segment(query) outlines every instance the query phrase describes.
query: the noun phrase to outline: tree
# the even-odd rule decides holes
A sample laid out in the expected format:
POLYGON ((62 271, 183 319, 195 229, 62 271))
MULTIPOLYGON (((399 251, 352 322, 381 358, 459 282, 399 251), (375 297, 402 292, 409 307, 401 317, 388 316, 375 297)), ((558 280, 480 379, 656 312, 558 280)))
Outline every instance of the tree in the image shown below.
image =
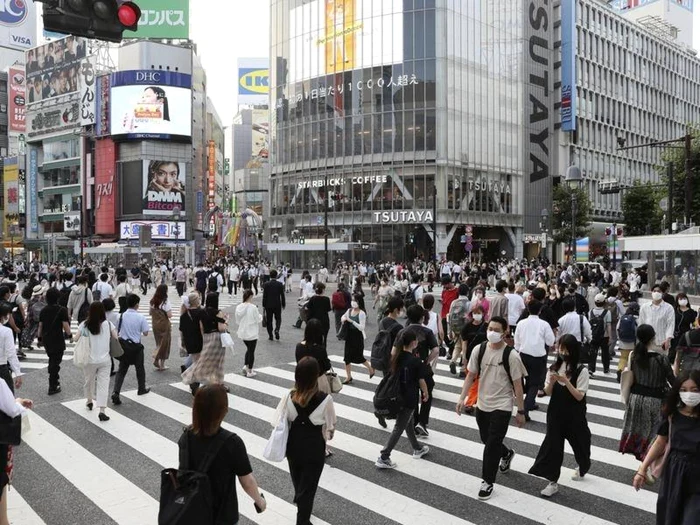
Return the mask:
POLYGON ((661 232, 663 225, 662 226, 663 213, 659 206, 659 202, 667 192, 658 190, 649 184, 642 184, 637 180, 632 187, 626 190, 623 196, 622 206, 623 218, 625 226, 625 236, 634 236, 656 234, 661 232))
POLYGON ((576 235, 577 239, 583 238, 589 235, 592 210, 590 198, 587 192, 583 188, 572 189, 563 184, 555 187, 553 193, 553 205, 552 224, 553 238, 555 243, 563 243, 567 244, 571 242, 572 226, 572 193, 575 193, 577 202, 576 209, 576 235))
MULTIPOLYGON (((664 149, 661 155, 662 165, 657 169, 663 184, 668 185, 667 166, 669 162, 673 163, 674 186, 673 191, 673 220, 682 223, 685 217, 686 191, 685 183, 686 179, 685 153, 684 144, 680 142, 664 149)), ((700 181, 698 177, 700 173, 700 130, 690 128, 689 132, 692 136, 690 161, 692 178, 691 185, 692 191, 691 214, 690 221, 696 224, 700 223, 700 181)), ((664 194, 669 193, 664 190, 664 194)))

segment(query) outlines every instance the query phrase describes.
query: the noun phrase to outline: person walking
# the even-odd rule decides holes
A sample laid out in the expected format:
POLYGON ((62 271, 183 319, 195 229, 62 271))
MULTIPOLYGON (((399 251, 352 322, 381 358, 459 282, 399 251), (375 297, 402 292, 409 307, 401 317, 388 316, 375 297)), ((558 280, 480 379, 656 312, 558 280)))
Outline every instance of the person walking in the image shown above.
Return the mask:
POLYGON ((303 357, 296 366, 294 388, 279 402, 272 426, 276 427, 282 418, 287 418, 290 426, 286 454, 294 491, 294 502, 297 507, 297 525, 311 525, 310 519, 313 508, 313 503, 325 462, 326 441, 332 440, 335 432, 336 418, 333 401, 331 396, 318 390, 318 379, 320 372, 318 361, 310 357, 303 357))
MULTIPOLYGON (((58 304, 60 293, 55 287, 46 291, 46 300, 47 306, 42 309, 39 319, 39 326, 37 335, 44 347, 48 357, 49 390, 47 394, 52 395, 60 392, 61 388, 59 375, 61 362, 66 348, 65 339, 71 337, 70 320, 68 310, 58 304)), ((19 368, 15 371, 13 367, 13 372, 19 373, 19 368)))
POLYGON ((342 316, 341 321, 347 325, 347 334, 345 338, 344 351, 344 358, 346 377, 342 384, 350 384, 352 381, 352 364, 361 364, 367 368, 370 379, 374 377, 375 372, 371 365, 364 355, 364 341, 366 337, 365 333, 366 315, 359 307, 357 301, 353 298, 350 309, 342 316))
POLYGON ((655 351, 657 338, 653 326, 641 323, 637 330, 637 343, 628 360, 628 367, 634 377, 625 409, 621 441, 619 445, 619 452, 633 454, 639 461, 643 460, 654 436, 662 406, 662 402, 669 389, 669 385, 675 380, 671 366, 666 355, 655 351))
POLYGON ((697 484, 700 479, 700 370, 682 372, 676 380, 666 399, 662 409, 663 421, 659 427, 656 438, 633 479, 633 485, 636 490, 640 490, 646 481, 646 473, 654 462, 662 459, 666 455, 657 504, 656 525, 697 525, 700 514, 700 491, 697 484))
POLYGON ((664 300, 664 294, 660 285, 654 285, 651 295, 652 301, 644 304, 640 307, 639 320, 639 326, 646 324, 652 326, 655 333, 655 340, 653 344, 652 350, 667 355, 670 349, 670 345, 674 335, 676 318, 674 306, 664 300))
POLYGON ((211 511, 217 523, 235 524, 239 522, 239 506, 235 481, 236 477, 242 487, 262 513, 266 508, 266 502, 258 487, 244 443, 238 435, 223 429, 221 425, 229 409, 227 392, 222 385, 209 385, 199 389, 195 396, 192 411, 192 424, 185 429, 178 441, 179 455, 179 470, 193 470, 207 474, 211 490, 211 511))
POLYGON ((242 373, 247 377, 253 377, 257 374, 253 371, 255 352, 256 347, 259 337, 260 325, 262 320, 262 316, 259 312, 257 307, 252 301, 254 294, 250 289, 243 292, 243 302, 236 307, 235 312, 235 320, 238 325, 237 335, 244 343, 246 347, 246 351, 242 373))
POLYGON ((86 406, 88 410, 93 411, 93 400, 95 400, 99 411, 98 416, 99 420, 104 422, 110 419, 105 413, 108 397, 111 364, 110 351, 110 337, 118 338, 116 327, 107 320, 106 313, 103 303, 95 301, 90 305, 87 319, 79 325, 77 333, 73 339, 76 343, 81 337, 89 337, 90 351, 89 363, 83 367, 84 381, 84 391, 86 399, 86 406))
POLYGON ((558 492, 558 483, 564 458, 564 440, 568 441, 574 453, 577 465, 572 477, 574 481, 581 481, 591 467, 591 434, 586 417, 586 395, 589 384, 589 374, 585 363, 580 362, 580 344, 572 334, 566 334, 560 342, 558 359, 550 369, 548 381, 544 389, 546 394, 551 397, 547 414, 547 427, 544 441, 541 446, 534 464, 529 471, 530 474, 547 479, 550 483, 540 492, 543 497, 550 497, 558 492))
POLYGON ((228 268, 228 278, 227 280, 229 295, 233 295, 231 294, 237 295, 238 288, 240 279, 240 269, 237 264, 230 264, 228 268))
POLYGON ((391 375, 398 375, 400 383, 401 407, 396 415, 396 421, 391 434, 375 463, 377 469, 394 469, 397 465, 391 459, 391 453, 395 447, 404 431, 413 450, 413 459, 420 459, 429 453, 429 447, 418 442, 415 432, 414 421, 414 412, 419 400, 419 395, 423 402, 427 402, 430 396, 426 380, 428 371, 421 359, 415 356, 418 343, 417 331, 412 330, 404 330, 397 335, 391 359, 390 370, 391 375))
POLYGON ((39 324, 40 313, 46 305, 44 298, 44 288, 40 285, 35 285, 32 290, 32 294, 27 306, 27 317, 20 336, 20 348, 24 348, 31 349, 34 340, 37 336, 39 324))
POLYGON ((182 373, 183 383, 190 385, 194 383, 223 384, 224 380, 224 371, 225 349, 222 344, 220 333, 228 331, 227 316, 219 308, 219 293, 209 293, 206 298, 204 314, 200 322, 200 328, 202 332, 202 350, 198 359, 187 369, 182 373))
POLYGON ((144 263, 141 268, 139 273, 139 277, 142 295, 146 296, 148 289, 148 285, 152 282, 151 275, 150 271, 147 265, 144 263))
POLYGON ((77 280, 77 285, 72 288, 67 305, 69 316, 73 319, 82 322, 87 316, 87 310, 89 306, 93 301, 92 293, 88 285, 88 281, 86 276, 81 275, 77 280))
POLYGON ((274 335, 277 340, 280 340, 281 313, 286 307, 286 301, 284 285, 277 280, 277 271, 273 269, 270 273, 271 280, 263 285, 262 306, 265 311, 266 319, 266 327, 269 339, 273 341, 273 318, 274 320, 274 335))
POLYGON ((526 372, 519 355, 504 343, 504 338, 508 329, 508 323, 505 318, 493 317, 489 323, 487 333, 488 343, 472 353, 467 369, 468 370, 456 408, 457 415, 461 415, 468 392, 475 379, 479 377, 479 385, 476 418, 481 440, 484 445, 482 465, 482 482, 478 495, 479 500, 488 500, 492 496, 497 472, 505 473, 509 471, 515 451, 505 446, 503 442, 507 432, 512 412, 514 400, 517 405, 516 423, 520 428, 526 423, 525 416, 522 379, 526 372))
POLYGON ((187 273, 184 267, 180 264, 178 264, 175 269, 175 284, 177 292, 179 297, 183 296, 185 290, 187 278, 187 273))
POLYGON ((547 373, 547 358, 548 348, 554 344, 555 337, 550 325, 538 317, 543 304, 538 301, 532 299, 527 306, 530 315, 517 324, 514 343, 515 349, 520 353, 520 357, 527 372, 525 380, 525 395, 524 408, 526 421, 530 420, 529 412, 540 409, 536 403, 538 390, 544 386, 547 373))
POLYGON ((117 277, 117 281, 118 283, 115 289, 114 298, 115 301, 119 307, 119 314, 123 313, 128 309, 127 302, 127 296, 132 293, 132 289, 131 285, 127 281, 127 274, 119 274, 117 277))
POLYGON ((594 306, 589 312, 589 321, 591 328, 591 341, 588 359, 588 368, 591 376, 595 373, 598 353, 601 351, 601 358, 603 366, 603 372, 607 375, 610 370, 610 365, 611 359, 609 342, 613 334, 612 316, 610 308, 606 308, 606 296, 603 294, 597 294, 594 299, 594 306))
POLYGON ((159 371, 164 371, 168 369, 165 365, 165 361, 169 358, 172 336, 172 326, 171 322, 172 314, 172 308, 168 299, 168 286, 164 284, 159 284, 150 302, 150 312, 152 323, 152 327, 156 345, 153 355, 154 360, 153 365, 159 371))
POLYGON ((331 370, 331 364, 323 337, 323 326, 318 319, 312 319, 305 325, 304 338, 301 342, 297 344, 295 351, 295 357, 297 364, 305 357, 312 357, 318 361, 319 367, 319 372, 318 387, 321 392, 331 394, 330 384, 325 373, 331 370))
MULTIPOLYGON (((307 315, 307 322, 311 319, 316 319, 320 321, 324 331, 324 344, 327 344, 327 338, 330 327, 329 313, 331 312, 332 308, 330 299, 324 295, 326 285, 321 282, 317 282, 314 287, 315 294, 309 300, 306 305, 307 315)), ((359 296, 355 295, 358 304, 358 308, 362 311, 362 306, 359 301, 359 296)))
POLYGON ((341 319, 349 307, 352 298, 347 294, 345 285, 342 283, 337 284, 337 290, 332 294, 331 301, 331 305, 335 319, 335 329, 337 334, 340 330, 342 323, 341 319))
MULTIPOLYGON (((200 323, 205 317, 205 312, 201 307, 201 302, 199 292, 192 292, 185 298, 189 300, 185 306, 183 302, 184 310, 180 316, 179 329, 181 333, 181 343, 187 353, 187 357, 184 364, 181 368, 181 374, 199 359, 203 346, 203 337, 202 328, 200 323)), ((194 396, 199 385, 198 383, 192 383, 190 387, 194 396)))
POLYGON ((669 354, 669 362, 674 363, 676 359, 676 350, 679 343, 684 337, 686 332, 692 329, 695 325, 698 315, 697 311, 693 310, 690 306, 688 296, 682 292, 677 294, 676 299, 675 321, 674 336, 671 342, 669 354))
POLYGON ((120 342, 124 350, 124 355, 120 358, 118 371, 115 378, 113 392, 111 399, 114 405, 121 405, 120 393, 125 377, 131 365, 135 367, 138 386, 137 395, 144 395, 150 392, 150 388, 146 388, 146 383, 144 363, 144 348, 141 342, 142 336, 149 336, 149 327, 146 317, 138 312, 140 297, 136 294, 130 294, 127 298, 128 310, 121 315, 117 329, 120 342))

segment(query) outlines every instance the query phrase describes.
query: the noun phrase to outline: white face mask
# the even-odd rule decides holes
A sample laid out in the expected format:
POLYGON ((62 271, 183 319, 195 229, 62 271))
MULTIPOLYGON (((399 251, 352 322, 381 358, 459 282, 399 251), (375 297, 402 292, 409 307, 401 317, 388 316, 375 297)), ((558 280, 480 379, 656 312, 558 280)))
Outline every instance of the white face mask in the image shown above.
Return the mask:
POLYGON ((358 308, 358 303, 356 301, 352 301, 351 303, 351 307, 354 309, 358 308))
POLYGON ((608 303, 612 303, 611 304, 615 302, 615 297, 608 297, 607 299, 608 303))
POLYGON ((490 330, 488 331, 487 332, 487 337, 488 341, 495 344, 501 342, 503 335, 502 333, 490 330))
POLYGON ((683 404, 689 407, 696 407, 700 402, 700 392, 680 392, 680 397, 683 404))
POLYGON ((688 304, 688 300, 686 299, 679 299, 678 304, 681 306, 687 306, 688 304))
POLYGON ((653 301, 659 301, 662 299, 663 295, 661 292, 652 292, 651 296, 653 301))
POLYGON ((473 317, 474 320, 478 322, 481 322, 483 319, 483 315, 481 314, 474 314, 473 317))

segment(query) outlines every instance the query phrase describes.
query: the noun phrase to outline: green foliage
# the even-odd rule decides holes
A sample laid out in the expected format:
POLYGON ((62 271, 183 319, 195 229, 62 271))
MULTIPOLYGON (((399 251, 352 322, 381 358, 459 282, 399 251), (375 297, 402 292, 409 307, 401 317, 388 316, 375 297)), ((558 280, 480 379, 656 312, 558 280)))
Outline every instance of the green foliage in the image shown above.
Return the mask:
MULTIPOLYGON (((673 215, 674 221, 683 222, 685 214, 686 192, 686 174, 684 142, 679 142, 664 149, 661 156, 662 164, 658 169, 662 183, 668 185, 668 179, 666 169, 668 162, 673 162, 674 183, 673 198, 673 215)), ((692 136, 691 149, 691 191, 692 195, 691 208, 691 220, 696 224, 700 224, 700 130, 696 128, 689 130, 692 136)))
POLYGON ((642 184, 637 181, 632 188, 625 190, 622 203, 623 221, 625 225, 624 232, 626 236, 635 236, 655 234, 661 233, 662 227, 663 212, 659 206, 659 201, 666 196, 666 192, 653 187, 650 183, 642 184))
POLYGON ((553 238, 555 243, 570 243, 571 239, 572 226, 572 193, 576 194, 576 235, 577 239, 585 237, 590 233, 590 227, 592 211, 591 201, 587 192, 581 188, 575 189, 571 189, 567 185, 563 184, 554 188, 553 197, 553 207, 552 220, 553 238))

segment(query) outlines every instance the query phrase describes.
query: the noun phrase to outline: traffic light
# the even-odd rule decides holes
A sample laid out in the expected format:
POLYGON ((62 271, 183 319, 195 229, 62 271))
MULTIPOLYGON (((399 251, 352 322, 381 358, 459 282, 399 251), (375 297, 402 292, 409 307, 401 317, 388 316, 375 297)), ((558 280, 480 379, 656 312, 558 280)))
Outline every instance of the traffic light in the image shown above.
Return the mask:
POLYGON ((612 229, 609 227, 608 226, 605 230, 605 235, 609 237, 612 233, 612 229))
POLYGON ((100 40, 114 42, 121 42, 123 38, 123 30, 136 31, 141 14, 141 10, 136 3, 126 0, 41 0, 45 4, 43 12, 44 26, 45 30, 85 37, 100 40))

